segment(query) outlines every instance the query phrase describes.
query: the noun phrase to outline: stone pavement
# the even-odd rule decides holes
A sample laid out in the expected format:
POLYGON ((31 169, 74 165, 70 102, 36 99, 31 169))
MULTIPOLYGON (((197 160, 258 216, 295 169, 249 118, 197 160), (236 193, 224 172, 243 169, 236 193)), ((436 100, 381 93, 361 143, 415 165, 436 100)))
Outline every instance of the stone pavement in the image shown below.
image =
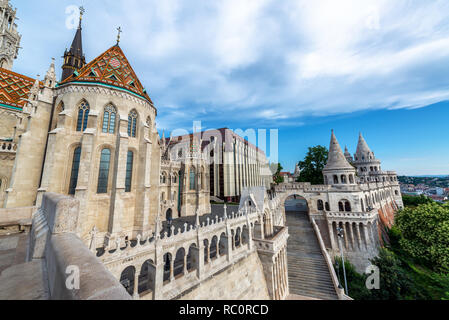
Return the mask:
POLYGON ((0 300, 41 300, 48 299, 48 283, 46 277, 45 266, 42 259, 30 262, 26 262, 26 258, 28 241, 28 234, 22 233, 4 236, 0 236, 0 300))

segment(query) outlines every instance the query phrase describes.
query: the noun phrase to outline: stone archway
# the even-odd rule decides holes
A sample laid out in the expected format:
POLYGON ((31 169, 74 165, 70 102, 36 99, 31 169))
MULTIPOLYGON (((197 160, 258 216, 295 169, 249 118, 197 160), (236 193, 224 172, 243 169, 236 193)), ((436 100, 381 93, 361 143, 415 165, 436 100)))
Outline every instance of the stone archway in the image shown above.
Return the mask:
POLYGON ((298 194, 291 194, 287 196, 286 196, 283 202, 286 214, 288 212, 295 212, 305 214, 309 214, 310 210, 310 207, 308 201, 305 197, 298 194))
POLYGON ((173 212, 171 208, 169 208, 166 212, 166 221, 169 221, 173 219, 173 212))

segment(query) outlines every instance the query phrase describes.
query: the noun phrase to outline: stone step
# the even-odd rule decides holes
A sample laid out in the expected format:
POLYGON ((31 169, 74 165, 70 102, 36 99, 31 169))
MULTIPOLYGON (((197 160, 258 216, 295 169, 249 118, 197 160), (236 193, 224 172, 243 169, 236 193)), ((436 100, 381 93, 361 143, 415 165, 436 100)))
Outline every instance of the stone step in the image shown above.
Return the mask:
POLYGON ((290 293, 298 295, 322 299, 338 299, 328 267, 322 253, 314 230, 308 218, 305 214, 287 213, 287 224, 290 236, 288 241, 287 252, 287 260, 288 268, 290 293))

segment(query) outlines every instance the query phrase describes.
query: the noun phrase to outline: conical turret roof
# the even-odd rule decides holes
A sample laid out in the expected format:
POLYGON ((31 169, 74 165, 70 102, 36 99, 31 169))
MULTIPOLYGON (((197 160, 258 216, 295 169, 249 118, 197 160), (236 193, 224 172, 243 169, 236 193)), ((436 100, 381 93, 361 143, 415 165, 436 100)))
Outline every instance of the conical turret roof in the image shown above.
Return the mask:
POLYGON ((349 169, 354 169, 354 167, 349 163, 344 155, 336 137, 333 130, 332 131, 332 132, 329 150, 328 160, 326 165, 323 170, 328 170, 349 169))
POLYGON ((357 154, 363 154, 372 153, 371 149, 370 149, 365 140, 361 132, 359 135, 358 147, 357 145, 356 155, 357 154))

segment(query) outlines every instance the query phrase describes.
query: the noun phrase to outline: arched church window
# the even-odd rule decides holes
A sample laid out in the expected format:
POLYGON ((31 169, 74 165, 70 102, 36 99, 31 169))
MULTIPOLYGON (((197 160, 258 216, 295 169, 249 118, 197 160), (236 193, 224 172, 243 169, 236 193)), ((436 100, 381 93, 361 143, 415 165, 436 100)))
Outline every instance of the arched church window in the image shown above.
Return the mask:
POLYGON ((101 154, 99 172, 98 180, 97 193, 107 193, 110 163, 111 153, 110 149, 107 149, 107 148, 102 150, 101 154))
POLYGON ((136 110, 132 110, 129 114, 128 119, 128 136, 131 137, 136 137, 138 115, 136 110))
POLYGON ((346 176, 345 175, 341 175, 341 182, 342 184, 346 184, 347 182, 346 176))
POLYGON ((318 200, 317 203, 318 210, 322 210, 320 211, 324 210, 324 205, 322 200, 318 200))
POLYGON ((328 202, 326 202, 325 205, 325 209, 326 211, 330 211, 330 206, 328 202))
POLYGON ((104 112, 103 121, 102 133, 108 133, 112 134, 115 133, 116 115, 117 113, 115 107, 111 105, 109 105, 105 108, 104 112))
POLYGON ((87 128, 88 117, 90 109, 89 104, 88 105, 87 101, 83 101, 80 105, 79 107, 77 125, 77 131, 82 132, 87 128))
POLYGON ((354 177, 351 173, 351 175, 349 175, 349 180, 350 184, 353 184, 354 182, 354 177))
POLYGON ((333 176, 334 184, 338 184, 338 176, 336 175, 333 176))
POLYGON ((125 181, 125 192, 131 192, 132 180, 133 163, 134 155, 132 151, 128 151, 127 156, 126 176, 125 181))
POLYGON ((195 170, 194 168, 190 168, 190 190, 195 190, 195 181, 196 183, 195 178, 196 178, 195 175, 195 170))
POLYGON ((70 195, 74 195, 75 193, 78 179, 78 175, 80 162, 81 151, 81 147, 77 147, 74 151, 72 165, 71 176, 69 186, 69 190, 68 194, 70 195))

